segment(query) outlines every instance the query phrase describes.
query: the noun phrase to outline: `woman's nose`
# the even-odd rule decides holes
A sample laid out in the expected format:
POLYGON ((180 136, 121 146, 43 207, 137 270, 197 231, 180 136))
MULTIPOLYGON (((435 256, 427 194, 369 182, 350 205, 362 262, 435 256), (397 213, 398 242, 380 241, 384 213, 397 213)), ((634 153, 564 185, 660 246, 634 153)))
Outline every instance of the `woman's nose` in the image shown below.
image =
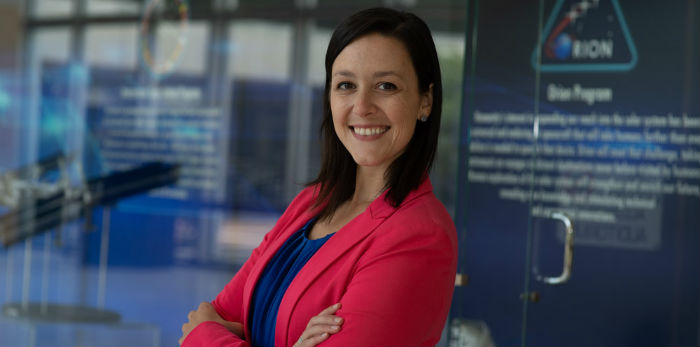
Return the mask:
POLYGON ((371 91, 359 89, 356 95, 355 99, 354 97, 353 112, 358 116, 362 116, 362 117, 370 115, 375 112, 375 106, 371 91))

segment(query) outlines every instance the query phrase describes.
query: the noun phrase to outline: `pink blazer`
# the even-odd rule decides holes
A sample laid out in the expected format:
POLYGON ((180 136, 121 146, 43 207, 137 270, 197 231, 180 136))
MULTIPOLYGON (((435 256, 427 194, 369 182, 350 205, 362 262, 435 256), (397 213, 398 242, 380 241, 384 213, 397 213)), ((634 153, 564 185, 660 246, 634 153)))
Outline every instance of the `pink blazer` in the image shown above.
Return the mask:
MULTIPOLYGON (((292 346, 304 331, 310 318, 339 301, 343 307, 335 314, 345 318, 340 330, 318 346, 423 346, 434 345, 439 341, 451 302, 457 263, 457 239, 455 227, 445 208, 433 194, 431 184, 427 178, 418 188, 410 193, 398 208, 394 208, 384 200, 384 194, 371 203, 367 209, 332 236, 305 265, 291 283, 284 295, 279 308, 275 330, 275 346, 292 346)), ((205 322, 195 327, 184 341, 182 346, 250 346, 250 330, 247 324, 254 288, 267 263, 287 239, 304 225, 314 215, 309 211, 315 196, 314 187, 309 187, 298 195, 247 261, 211 304, 224 319, 243 323, 246 331, 244 340, 231 333, 223 326, 214 322, 205 322)))

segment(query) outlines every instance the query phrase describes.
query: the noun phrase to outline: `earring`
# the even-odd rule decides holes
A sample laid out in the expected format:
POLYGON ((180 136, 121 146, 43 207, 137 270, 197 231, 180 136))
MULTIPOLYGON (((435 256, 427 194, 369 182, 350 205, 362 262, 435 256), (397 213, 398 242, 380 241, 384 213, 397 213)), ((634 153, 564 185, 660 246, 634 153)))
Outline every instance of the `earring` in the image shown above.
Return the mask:
POLYGON ((428 118, 427 116, 421 116, 419 120, 422 122, 427 122, 428 118))

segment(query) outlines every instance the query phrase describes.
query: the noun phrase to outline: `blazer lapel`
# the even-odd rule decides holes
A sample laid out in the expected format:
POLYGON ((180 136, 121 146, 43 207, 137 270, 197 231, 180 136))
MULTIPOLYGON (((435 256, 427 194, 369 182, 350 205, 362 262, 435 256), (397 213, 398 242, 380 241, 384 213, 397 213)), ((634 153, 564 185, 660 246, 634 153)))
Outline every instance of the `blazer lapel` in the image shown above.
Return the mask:
MULTIPOLYGON (((276 328, 275 345, 286 346, 291 345, 295 342, 288 340, 291 315, 300 297, 322 272, 336 259, 341 257, 356 244, 372 232, 397 210, 385 200, 386 191, 381 196, 374 200, 366 210, 342 228, 326 242, 301 270, 291 282, 281 301, 277 317, 276 328)), ((421 185, 407 196, 402 204, 406 203, 425 193, 432 191, 432 186, 429 179, 425 179, 421 185)))
POLYGON ((285 228, 279 232, 279 235, 261 255, 256 263, 253 267, 245 284, 243 294, 243 318, 246 322, 242 322, 246 328, 245 330, 246 340, 250 341, 250 333, 247 320, 249 316, 252 303, 252 297, 257 283, 264 270, 267 265, 284 243, 292 234, 300 229, 313 216, 307 211, 295 216, 289 216, 289 223, 280 223, 280 228, 285 228))
MULTIPOLYGON (((385 201, 386 191, 362 213, 342 228, 324 244, 295 277, 282 298, 278 312, 275 330, 275 345, 287 346, 294 343, 287 340, 290 318, 296 304, 301 296, 314 281, 335 259, 339 258, 378 227, 392 214, 398 210, 385 201)), ((252 303, 252 295, 260 276, 268 263, 287 239, 314 216, 308 208, 304 208, 303 212, 287 217, 290 221, 286 223, 280 223, 280 228, 285 228, 260 257, 252 269, 244 288, 243 298, 244 302, 243 307, 244 326, 246 326, 252 303)), ((419 187, 408 195, 402 204, 406 203, 425 193, 432 191, 432 186, 429 179, 425 179, 419 187)), ((246 339, 250 342, 250 332, 246 329, 246 339)), ((310 206, 311 202, 305 201, 304 203, 310 206)))
POLYGON ((372 218, 371 213, 365 211, 342 228, 326 242, 299 272, 290 284, 281 301, 277 317, 275 344, 285 346, 293 345, 287 339, 289 332, 289 320, 296 304, 301 296, 321 273, 328 266, 336 259, 340 257, 370 233, 383 222, 385 218, 372 218))

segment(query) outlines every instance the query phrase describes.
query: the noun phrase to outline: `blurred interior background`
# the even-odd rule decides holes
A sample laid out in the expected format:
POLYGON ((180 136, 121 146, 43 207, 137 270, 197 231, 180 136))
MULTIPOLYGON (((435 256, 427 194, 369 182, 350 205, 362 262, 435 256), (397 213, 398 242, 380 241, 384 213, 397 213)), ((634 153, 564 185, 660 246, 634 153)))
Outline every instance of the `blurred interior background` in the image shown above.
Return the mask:
MULTIPOLYGON (((77 190, 85 181, 154 160, 180 164, 179 183, 122 199, 106 208, 97 206, 86 213, 92 217, 68 220, 57 227, 0 250, 0 302, 5 304, 33 302, 101 308, 119 313, 121 320, 115 325, 61 322, 60 314, 50 323, 23 324, 9 319, 0 324, 0 345, 129 345, 176 344, 185 315, 201 301, 212 299, 225 285, 304 184, 315 177, 320 163, 319 134, 325 50, 333 29, 343 18, 360 9, 373 6, 409 7, 425 19, 432 28, 444 70, 446 95, 440 154, 434 173, 436 188, 450 210, 454 212, 458 132, 460 116, 466 6, 460 1, 300 1, 58 0, 0 1, 0 142, 0 171, 10 171, 62 153, 66 158, 68 183, 77 190)), ((61 174, 49 174, 33 181, 61 183, 61 174)))
POLYGON ((299 190, 317 174, 325 50, 334 27, 347 16, 363 8, 383 6, 409 10, 425 20, 433 32, 442 70, 444 97, 439 149, 431 177, 436 193, 456 221, 460 238, 460 263, 453 308, 440 345, 697 345, 700 341, 700 74, 700 2, 694 0, 667 2, 622 0, 357 0, 0 0, 0 233, 4 248, 0 248, 0 346, 35 345, 175 346, 188 311, 219 293, 299 190), (177 165, 177 184, 159 170, 121 178, 115 175, 151 162, 177 165), (576 236, 573 243, 567 242, 567 221, 572 219, 576 236), (576 254, 566 267, 567 251, 576 254), (118 198, 107 198, 117 186, 118 198))

